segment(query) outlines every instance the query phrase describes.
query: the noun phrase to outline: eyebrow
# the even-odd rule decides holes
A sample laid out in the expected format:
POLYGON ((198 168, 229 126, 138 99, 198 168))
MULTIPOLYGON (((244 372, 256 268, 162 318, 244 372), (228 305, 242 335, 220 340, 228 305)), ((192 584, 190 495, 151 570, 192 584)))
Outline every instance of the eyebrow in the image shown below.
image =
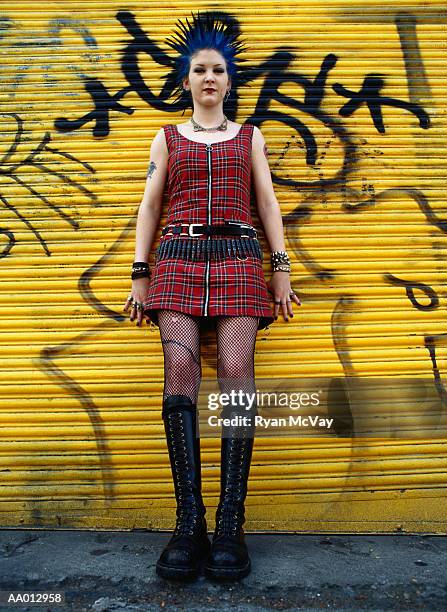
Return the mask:
MULTIPOLYGON (((214 66, 223 66, 223 64, 221 63, 217 63, 219 64, 214 64, 214 66)), ((199 64, 195 64, 195 66, 204 66, 204 64, 198 63, 199 64)))

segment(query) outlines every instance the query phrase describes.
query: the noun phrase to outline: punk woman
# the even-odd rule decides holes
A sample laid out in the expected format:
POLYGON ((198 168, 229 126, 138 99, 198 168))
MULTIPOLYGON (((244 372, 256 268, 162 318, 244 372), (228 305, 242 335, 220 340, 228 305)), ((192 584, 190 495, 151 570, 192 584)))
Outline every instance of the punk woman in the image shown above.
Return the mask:
POLYGON ((177 506, 175 530, 157 563, 157 575, 170 579, 193 579, 202 567, 209 578, 238 580, 250 573, 251 563, 244 536, 245 504, 255 428, 256 402, 248 409, 247 394, 255 392, 254 357, 256 333, 276 320, 280 311, 287 322, 293 315, 292 302, 300 306, 300 300, 290 287, 290 261, 286 252, 281 212, 273 190, 264 138, 257 127, 228 120, 222 110, 238 77, 238 56, 243 47, 231 25, 206 14, 199 14, 180 26, 180 33, 167 43, 178 53, 173 74, 180 96, 188 96, 193 111, 190 120, 179 125, 168 124, 159 130, 152 143, 146 187, 137 218, 135 256, 132 274, 132 290, 123 308, 140 327, 144 317, 158 326, 164 355, 164 384, 162 411, 177 506), (201 484, 200 438, 196 435, 198 394, 201 381, 200 334, 203 329, 215 329, 217 344, 217 378, 222 394, 237 390, 237 400, 220 411, 226 423, 236 422, 233 416, 244 415, 243 425, 224 425, 221 436, 221 487, 212 542, 208 538, 201 484), (253 179, 258 211, 271 252, 272 276, 267 285, 263 274, 262 253, 250 212, 250 191, 253 179), (149 256, 162 212, 162 198, 167 181, 169 198, 166 224, 162 229, 153 271, 149 271, 149 256), (270 306, 269 291, 275 301, 270 306))

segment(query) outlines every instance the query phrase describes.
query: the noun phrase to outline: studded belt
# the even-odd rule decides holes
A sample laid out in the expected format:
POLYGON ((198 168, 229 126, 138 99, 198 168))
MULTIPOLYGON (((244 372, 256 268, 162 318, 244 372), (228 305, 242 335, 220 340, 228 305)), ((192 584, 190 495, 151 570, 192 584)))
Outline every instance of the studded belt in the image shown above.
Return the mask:
POLYGON ((231 259, 236 259, 243 260, 251 257, 263 262, 263 255, 259 241, 255 238, 243 238, 239 237, 231 238, 218 238, 210 240, 199 240, 186 237, 181 238, 171 237, 169 239, 162 241, 156 250, 156 261, 167 259, 180 259, 188 261, 199 261, 231 259))
POLYGON ((202 223, 190 223, 171 224, 164 227, 161 232, 162 236, 169 235, 185 235, 191 237, 197 237, 202 235, 211 236, 236 236, 253 238, 257 238, 257 230, 250 225, 236 222, 227 222, 224 224, 213 224, 213 225, 202 223))

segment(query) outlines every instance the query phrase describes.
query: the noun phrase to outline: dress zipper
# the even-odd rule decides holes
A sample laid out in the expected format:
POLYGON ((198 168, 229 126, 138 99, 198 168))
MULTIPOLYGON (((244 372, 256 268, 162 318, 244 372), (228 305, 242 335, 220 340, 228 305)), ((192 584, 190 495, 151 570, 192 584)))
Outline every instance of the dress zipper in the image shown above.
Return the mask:
MULTIPOLYGON (((207 207, 207 222, 210 226, 211 222, 211 209, 212 187, 212 176, 211 157, 212 145, 206 144, 207 157, 208 179, 208 200, 207 207)), ((208 315, 209 296, 209 288, 210 266, 210 252, 208 252, 206 256, 205 288, 205 296, 203 310, 203 315, 206 316, 208 315)), ((208 237, 208 241, 212 239, 210 235, 208 237)))

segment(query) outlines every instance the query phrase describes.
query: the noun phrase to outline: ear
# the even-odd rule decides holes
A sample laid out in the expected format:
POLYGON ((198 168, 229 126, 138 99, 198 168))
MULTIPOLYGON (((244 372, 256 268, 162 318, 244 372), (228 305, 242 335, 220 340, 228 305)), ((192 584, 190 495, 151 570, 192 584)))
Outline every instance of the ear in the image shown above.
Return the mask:
POLYGON ((190 87, 189 80, 190 79, 187 78, 183 79, 183 88, 185 88, 189 90, 190 87))

